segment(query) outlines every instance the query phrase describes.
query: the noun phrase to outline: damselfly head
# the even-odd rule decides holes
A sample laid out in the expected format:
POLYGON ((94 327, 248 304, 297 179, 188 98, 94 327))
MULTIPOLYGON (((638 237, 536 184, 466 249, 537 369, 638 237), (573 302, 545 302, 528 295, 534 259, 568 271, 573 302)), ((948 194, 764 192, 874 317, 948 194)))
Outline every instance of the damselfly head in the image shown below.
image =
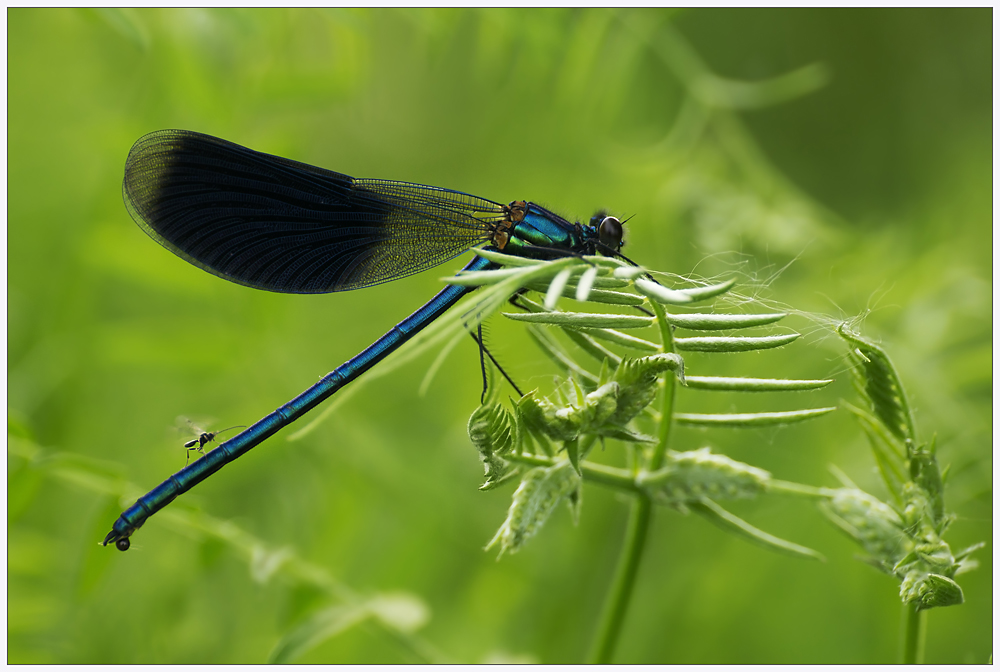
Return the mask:
POLYGON ((609 215, 606 210, 599 210, 590 219, 590 229, 596 230, 600 244, 598 250, 607 256, 616 256, 622 246, 623 238, 623 222, 616 217, 609 215))
POLYGON ((611 216, 607 216, 601 222, 598 228, 599 239, 602 245, 616 252, 621 248, 623 239, 623 228, 622 223, 618 218, 611 216))

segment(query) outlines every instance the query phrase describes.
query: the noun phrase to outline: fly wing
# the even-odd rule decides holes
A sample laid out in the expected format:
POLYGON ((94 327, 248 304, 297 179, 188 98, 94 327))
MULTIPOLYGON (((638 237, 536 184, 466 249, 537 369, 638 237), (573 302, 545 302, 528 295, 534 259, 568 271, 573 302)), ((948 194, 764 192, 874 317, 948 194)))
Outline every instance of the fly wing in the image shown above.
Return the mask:
POLYGON ((156 241, 190 263, 230 281, 268 291, 292 293, 321 293, 361 288, 400 278, 436 266, 489 238, 489 224, 502 216, 502 205, 460 192, 409 183, 354 178, 310 165, 258 152, 211 136, 183 130, 163 130, 144 136, 133 145, 126 163, 122 194, 132 218, 156 241))

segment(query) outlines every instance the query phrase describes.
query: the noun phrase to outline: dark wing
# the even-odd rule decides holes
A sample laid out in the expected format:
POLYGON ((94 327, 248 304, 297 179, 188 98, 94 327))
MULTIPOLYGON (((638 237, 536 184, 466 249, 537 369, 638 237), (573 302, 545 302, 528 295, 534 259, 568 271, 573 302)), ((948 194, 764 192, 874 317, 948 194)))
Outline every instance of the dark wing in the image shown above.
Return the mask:
POLYGON ((392 181, 361 179, 252 150, 208 135, 179 130, 163 130, 144 136, 133 145, 126 162, 123 192, 128 212, 144 231, 163 246, 194 265, 233 282, 265 290, 290 293, 320 293, 356 289, 400 278, 440 264, 490 237, 489 224, 502 217, 502 205, 452 190, 392 181))

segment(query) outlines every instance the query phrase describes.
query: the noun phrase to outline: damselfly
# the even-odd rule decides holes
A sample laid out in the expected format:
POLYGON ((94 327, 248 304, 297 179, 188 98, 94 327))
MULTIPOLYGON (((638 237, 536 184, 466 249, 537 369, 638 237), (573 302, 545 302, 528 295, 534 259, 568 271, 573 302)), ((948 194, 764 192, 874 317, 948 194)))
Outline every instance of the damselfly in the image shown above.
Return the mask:
MULTIPOLYGON (((599 213, 586 225, 571 222, 534 203, 516 200, 506 205, 448 189, 377 179, 360 179, 250 149, 207 135, 181 130, 165 130, 146 135, 134 144, 126 161, 123 196, 130 215, 149 236, 186 261, 222 278, 257 289, 289 293, 321 293, 358 289, 401 278, 431 268, 479 244, 508 254, 542 260, 599 253, 620 258, 623 228, 619 219, 599 213)), ((472 288, 450 285, 368 347, 287 403, 164 481, 123 512, 103 542, 127 551, 130 536, 151 516, 177 497, 297 419, 372 367, 449 309, 472 288)), ((494 269, 495 264, 477 255, 462 271, 494 269)))

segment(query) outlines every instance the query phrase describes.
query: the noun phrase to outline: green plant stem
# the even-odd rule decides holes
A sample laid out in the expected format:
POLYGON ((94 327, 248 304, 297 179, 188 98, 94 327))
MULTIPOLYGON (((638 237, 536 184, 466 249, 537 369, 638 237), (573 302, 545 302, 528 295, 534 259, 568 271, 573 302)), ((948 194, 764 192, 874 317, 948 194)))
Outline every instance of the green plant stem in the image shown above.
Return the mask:
POLYGON ((648 534, 652 508, 651 500, 645 494, 633 497, 623 549, 616 569, 612 585, 604 606, 597 634, 588 662, 592 664, 609 664, 612 660, 631 597, 648 534))
MULTIPOLYGON (((649 497, 641 492, 633 498, 624 544, 610 591, 606 599, 599 626, 589 660, 593 664, 610 664, 622 629, 648 535, 653 505, 649 497)), ((677 378, 671 371, 665 375, 660 411, 661 419, 657 444, 649 458, 646 469, 651 472, 660 468, 665 458, 673 419, 673 408, 677 378)), ((663 352, 675 352, 671 328, 667 321, 664 309, 655 300, 650 303, 661 333, 663 352)))
MULTIPOLYGON (((661 401, 660 414, 661 418, 657 444, 647 466, 648 471, 653 472, 660 469, 665 458, 673 422, 673 410, 676 387, 676 376, 671 372, 667 372, 664 379, 661 401)), ((673 353, 675 349, 671 325, 667 322, 665 311, 661 305, 654 301, 650 301, 651 306, 661 333, 662 349, 664 353, 673 353)))
POLYGON ((917 605, 904 605, 904 625, 902 659, 902 664, 922 664, 924 659, 925 627, 925 615, 923 611, 918 611, 917 605))
POLYGON ((765 487, 767 491, 770 492, 823 500, 831 498, 837 493, 837 490, 823 487, 817 487, 774 479, 769 479, 765 487))
MULTIPOLYGON (((627 470, 584 461, 580 463, 582 474, 585 481, 608 487, 627 494, 641 493, 642 491, 636 483, 633 473, 627 470)), ((504 457, 511 462, 520 463, 535 466, 549 467, 558 463, 558 459, 524 454, 520 455, 512 454, 504 457)))

